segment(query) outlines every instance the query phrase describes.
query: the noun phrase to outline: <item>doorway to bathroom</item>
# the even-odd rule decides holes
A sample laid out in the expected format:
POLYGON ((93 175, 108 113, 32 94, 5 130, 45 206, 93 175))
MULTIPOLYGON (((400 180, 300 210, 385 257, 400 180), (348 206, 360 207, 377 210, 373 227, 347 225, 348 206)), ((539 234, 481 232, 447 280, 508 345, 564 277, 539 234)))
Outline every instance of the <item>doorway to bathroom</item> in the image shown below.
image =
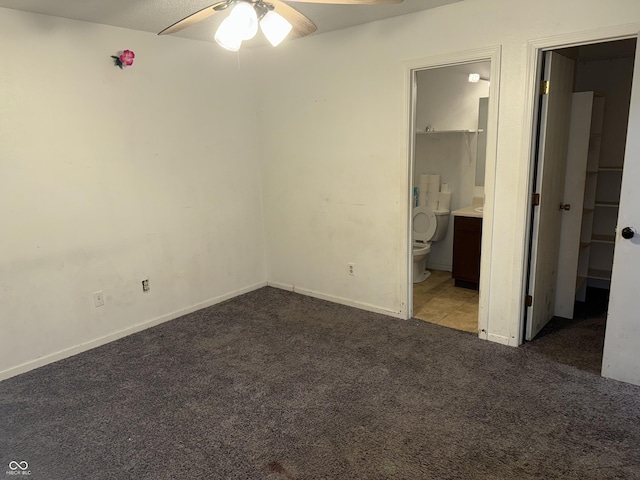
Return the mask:
POLYGON ((495 153, 495 122, 497 85, 491 81, 496 65, 497 49, 489 55, 473 54, 458 62, 422 66, 411 70, 411 156, 409 177, 410 203, 410 298, 412 302, 412 317, 443 326, 486 336, 487 320, 483 314, 483 284, 482 251, 490 252, 491 227, 482 230, 490 213, 493 195, 494 154, 487 155, 488 147, 495 153))

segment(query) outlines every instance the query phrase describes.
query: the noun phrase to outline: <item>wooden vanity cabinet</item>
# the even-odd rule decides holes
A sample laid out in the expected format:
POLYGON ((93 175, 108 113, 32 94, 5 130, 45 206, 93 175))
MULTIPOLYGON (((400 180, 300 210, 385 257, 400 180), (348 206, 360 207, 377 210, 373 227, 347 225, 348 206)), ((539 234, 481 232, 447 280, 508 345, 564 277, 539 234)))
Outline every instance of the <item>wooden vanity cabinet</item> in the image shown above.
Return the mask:
POLYGON ((453 264, 452 273, 456 286, 461 287, 475 289, 479 288, 482 227, 482 218, 478 218, 461 216, 454 216, 453 264))

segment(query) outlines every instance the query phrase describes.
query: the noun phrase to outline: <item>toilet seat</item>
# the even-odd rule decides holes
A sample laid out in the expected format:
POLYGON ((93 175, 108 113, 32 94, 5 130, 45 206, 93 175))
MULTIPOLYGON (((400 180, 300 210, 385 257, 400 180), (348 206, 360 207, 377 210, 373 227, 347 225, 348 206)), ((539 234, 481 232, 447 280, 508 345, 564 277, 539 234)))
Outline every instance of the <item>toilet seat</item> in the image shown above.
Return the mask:
POLYGON ((414 207, 413 214, 413 219, 412 223, 413 227, 413 235, 414 241, 428 242, 432 239, 436 231, 437 226, 437 222, 435 214, 430 208, 423 206, 414 207))
POLYGON ((431 242, 424 243, 420 242, 414 242, 412 247, 413 255, 422 255, 430 253, 431 242))

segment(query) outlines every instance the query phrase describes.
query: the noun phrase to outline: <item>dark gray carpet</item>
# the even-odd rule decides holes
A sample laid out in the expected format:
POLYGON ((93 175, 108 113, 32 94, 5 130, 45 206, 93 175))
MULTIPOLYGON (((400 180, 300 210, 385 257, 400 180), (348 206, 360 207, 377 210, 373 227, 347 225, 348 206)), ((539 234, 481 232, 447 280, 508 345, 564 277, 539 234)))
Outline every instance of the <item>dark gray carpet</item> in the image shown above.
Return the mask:
POLYGON ((458 479, 640 479, 640 389, 552 361, 530 349, 505 347, 478 340, 475 336, 418 321, 402 321, 270 288, 263 289, 0 383, 0 461, 5 467, 12 461, 28 461, 32 479, 458 479))
POLYGON ((554 361, 573 366, 577 368, 597 374, 601 373, 609 294, 608 290, 593 288, 587 288, 586 302, 575 302, 574 319, 567 319, 554 317, 532 341, 525 344, 523 348, 531 349, 554 361))

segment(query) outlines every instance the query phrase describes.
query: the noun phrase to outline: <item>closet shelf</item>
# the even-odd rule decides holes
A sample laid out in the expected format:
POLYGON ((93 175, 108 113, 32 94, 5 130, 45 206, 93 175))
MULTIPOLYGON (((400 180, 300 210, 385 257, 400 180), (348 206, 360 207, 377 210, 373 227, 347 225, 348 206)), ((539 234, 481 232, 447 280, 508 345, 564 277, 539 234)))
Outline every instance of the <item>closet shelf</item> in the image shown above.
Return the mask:
MULTIPOLYGON (((584 303, 587 293, 587 287, 607 288, 606 284, 610 281, 611 273, 607 271, 608 265, 607 260, 614 246, 610 236, 597 233, 610 233, 607 227, 610 216, 618 212, 612 208, 601 208, 605 206, 614 206, 607 202, 599 202, 596 198, 596 194, 604 200, 616 198, 602 180, 605 175, 600 164, 601 128, 603 122, 605 101, 604 97, 592 92, 578 92, 573 94, 572 102, 571 125, 567 158, 567 175, 579 175, 584 179, 577 183, 572 180, 565 184, 565 192, 578 211, 582 210, 581 218, 569 219, 562 232, 571 243, 565 243, 561 254, 564 258, 563 267, 567 265, 567 271, 561 273, 559 265, 558 278, 563 281, 557 284, 556 300, 561 299, 559 311, 570 318, 574 314, 572 299, 584 303)), ((614 175, 610 175, 606 180, 613 184, 617 180, 614 175)))
POLYGON ((609 270, 595 269, 589 269, 588 272, 588 278, 592 279, 605 280, 611 280, 611 271, 609 270))
POLYGON ((615 237, 614 235, 594 234, 592 236, 592 242, 602 243, 613 244, 615 243, 615 237))
POLYGON ((600 172, 620 172, 620 174, 623 170, 623 167, 621 166, 619 167, 601 167, 597 170, 600 172))
POLYGON ((474 134, 481 133, 485 130, 480 129, 478 130, 443 130, 421 131, 417 131, 416 134, 421 135, 428 135, 449 134, 453 133, 474 134))
POLYGON ((596 201, 595 206, 597 207, 601 207, 618 208, 619 206, 619 202, 612 202, 596 201))

